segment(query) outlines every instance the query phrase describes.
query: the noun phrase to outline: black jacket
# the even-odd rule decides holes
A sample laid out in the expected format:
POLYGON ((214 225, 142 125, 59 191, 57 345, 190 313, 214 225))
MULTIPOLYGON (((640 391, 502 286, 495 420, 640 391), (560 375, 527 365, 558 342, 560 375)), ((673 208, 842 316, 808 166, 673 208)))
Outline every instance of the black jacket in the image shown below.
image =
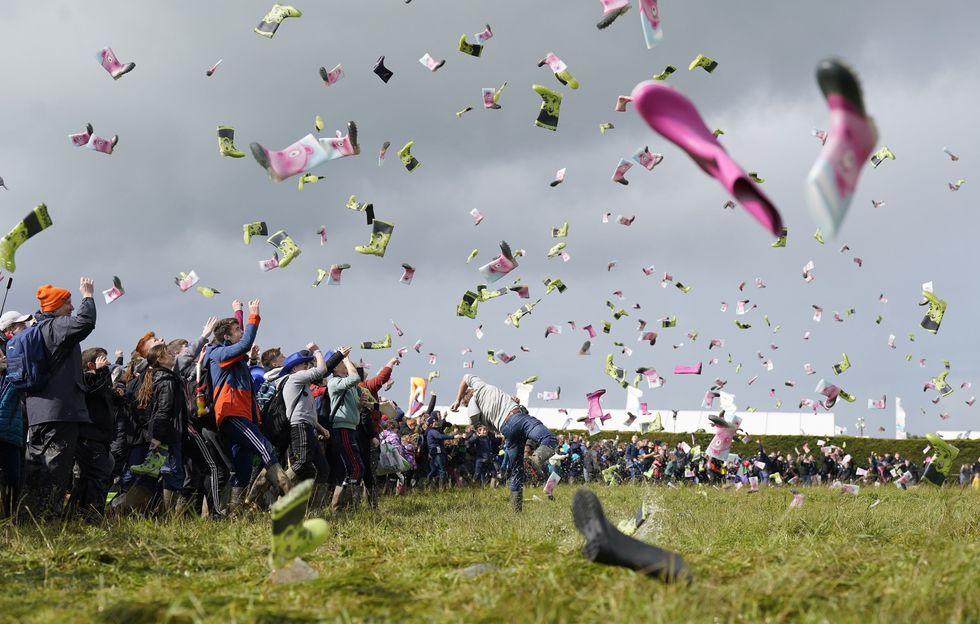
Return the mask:
POLYGON ((155 369, 153 376, 153 393, 152 400, 149 410, 149 437, 169 446, 178 442, 186 426, 187 418, 187 407, 184 395, 184 386, 180 379, 174 371, 167 369, 155 369))
POLYGON ((78 436, 84 439, 107 443, 111 441, 115 434, 116 409, 110 370, 107 366, 93 373, 85 372, 81 378, 85 394, 85 401, 91 423, 81 423, 78 436))

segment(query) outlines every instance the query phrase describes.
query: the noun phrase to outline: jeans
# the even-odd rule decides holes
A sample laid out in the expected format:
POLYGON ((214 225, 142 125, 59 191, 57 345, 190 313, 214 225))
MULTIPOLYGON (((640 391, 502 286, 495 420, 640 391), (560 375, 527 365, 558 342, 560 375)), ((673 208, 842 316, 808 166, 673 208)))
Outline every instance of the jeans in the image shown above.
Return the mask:
POLYGON ((145 487, 152 490, 156 488, 156 479, 147 476, 137 475, 131 472, 130 468, 144 463, 149 452, 149 443, 140 443, 131 445, 128 452, 128 457, 118 482, 120 491, 123 491, 135 483, 138 482, 145 487))
POLYGON ((185 477, 181 444, 179 437, 177 440, 169 445, 167 458, 160 470, 160 477, 163 482, 163 489, 174 491, 179 491, 183 490, 185 477))
POLYGON ((483 458, 477 458, 475 462, 474 475, 474 480, 482 484, 490 477, 492 477, 494 468, 492 458, 487 457, 483 458))
POLYGON ((557 440, 550 430, 535 418, 530 416, 525 410, 510 416, 502 428, 501 432, 505 438, 505 450, 511 470, 510 491, 515 492, 522 490, 525 477, 524 459, 523 455, 526 442, 531 440, 541 445, 557 449, 557 440))
POLYGON ((233 486, 243 488, 247 487, 251 478, 253 457, 256 453, 261 456, 263 466, 267 468, 272 465, 279 463, 278 456, 274 447, 253 422, 243 417, 229 416, 222 419, 220 427, 220 434, 226 440, 230 447, 234 469, 233 486))
POLYGON ((445 458, 445 454, 435 454, 430 456, 430 469, 426 479, 430 481, 435 477, 437 478, 440 484, 445 483, 447 476, 445 458))

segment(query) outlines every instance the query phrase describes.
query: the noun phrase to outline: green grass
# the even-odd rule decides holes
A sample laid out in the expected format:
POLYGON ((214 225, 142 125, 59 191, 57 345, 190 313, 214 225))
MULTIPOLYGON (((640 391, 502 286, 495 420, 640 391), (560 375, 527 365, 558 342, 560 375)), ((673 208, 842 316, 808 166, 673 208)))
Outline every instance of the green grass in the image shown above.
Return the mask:
POLYGON ((778 488, 751 495, 730 490, 623 486, 596 489, 612 522, 631 516, 642 498, 660 507, 639 537, 682 552, 697 577, 691 586, 667 586, 626 570, 590 564, 580 555, 581 541, 570 516, 571 487, 558 486, 556 503, 527 500, 521 518, 509 512, 505 489, 419 492, 404 498, 385 498, 380 513, 363 512, 331 522, 333 537, 305 560, 322 575, 315 581, 276 587, 268 584, 269 517, 257 515, 222 523, 193 520, 161 525, 132 518, 96 528, 81 525, 0 527, 0 622, 306 622, 311 621, 538 622, 977 622, 980 618, 980 591, 977 586, 980 552, 980 492, 955 488, 900 491, 893 487, 863 488, 858 497, 822 488, 807 488, 804 508, 789 510, 790 491, 778 488), (496 567, 475 577, 460 576, 458 570, 482 562, 496 567), (868 507, 880 495, 881 502, 874 510, 868 507))

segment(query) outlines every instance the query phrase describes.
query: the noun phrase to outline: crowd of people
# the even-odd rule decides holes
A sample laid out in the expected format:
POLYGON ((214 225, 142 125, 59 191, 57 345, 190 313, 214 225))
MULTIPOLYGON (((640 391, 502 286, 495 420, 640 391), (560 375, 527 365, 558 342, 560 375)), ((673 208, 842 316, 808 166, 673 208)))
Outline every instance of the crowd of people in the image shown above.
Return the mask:
MULTIPOLYGON (((402 494, 412 488, 499 484, 509 475, 512 507, 520 512, 525 485, 550 481, 615 483, 648 481, 673 483, 810 484, 833 482, 890 482, 905 487, 920 480, 920 466, 898 454, 871 455, 863 465, 838 447, 824 446, 814 455, 807 446, 793 453, 769 452, 759 443, 757 455, 720 461, 681 441, 673 446, 659 440, 591 440, 575 434, 553 434, 511 395, 471 375, 464 375, 449 411, 464 409, 471 425, 455 429, 432 402, 409 415, 382 394, 401 360, 394 356, 372 377, 350 358, 350 346, 324 351, 314 342, 288 355, 280 348, 260 349, 255 343, 261 321, 259 300, 232 303, 233 317, 208 319, 196 339, 167 339, 150 330, 141 337, 127 360, 123 352, 81 344, 95 330, 97 317, 92 280, 81 278, 77 310, 70 291, 47 284, 37 289, 38 311, 30 315, 11 310, 0 316, 0 338, 4 345, 0 376, 0 516, 15 518, 23 513, 47 520, 73 515, 95 522, 107 514, 150 513, 169 517, 192 513, 217 519, 266 505, 298 483, 313 480, 312 507, 340 512, 361 504, 376 507, 381 493, 402 494)), ((964 464, 959 481, 980 488, 980 462, 964 464)))

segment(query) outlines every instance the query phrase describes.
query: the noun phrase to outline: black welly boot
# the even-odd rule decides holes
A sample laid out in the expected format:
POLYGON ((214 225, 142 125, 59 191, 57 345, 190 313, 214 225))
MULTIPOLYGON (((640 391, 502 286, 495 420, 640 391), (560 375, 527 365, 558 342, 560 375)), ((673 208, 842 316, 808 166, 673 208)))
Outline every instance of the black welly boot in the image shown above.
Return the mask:
POLYGON ((586 557, 593 562, 624 567, 658 578, 668 583, 684 580, 690 583, 692 575, 680 554, 662 549, 625 535, 606 521, 601 504, 595 494, 589 490, 579 489, 574 495, 572 511, 576 527, 582 534, 586 541, 583 551, 586 557))

